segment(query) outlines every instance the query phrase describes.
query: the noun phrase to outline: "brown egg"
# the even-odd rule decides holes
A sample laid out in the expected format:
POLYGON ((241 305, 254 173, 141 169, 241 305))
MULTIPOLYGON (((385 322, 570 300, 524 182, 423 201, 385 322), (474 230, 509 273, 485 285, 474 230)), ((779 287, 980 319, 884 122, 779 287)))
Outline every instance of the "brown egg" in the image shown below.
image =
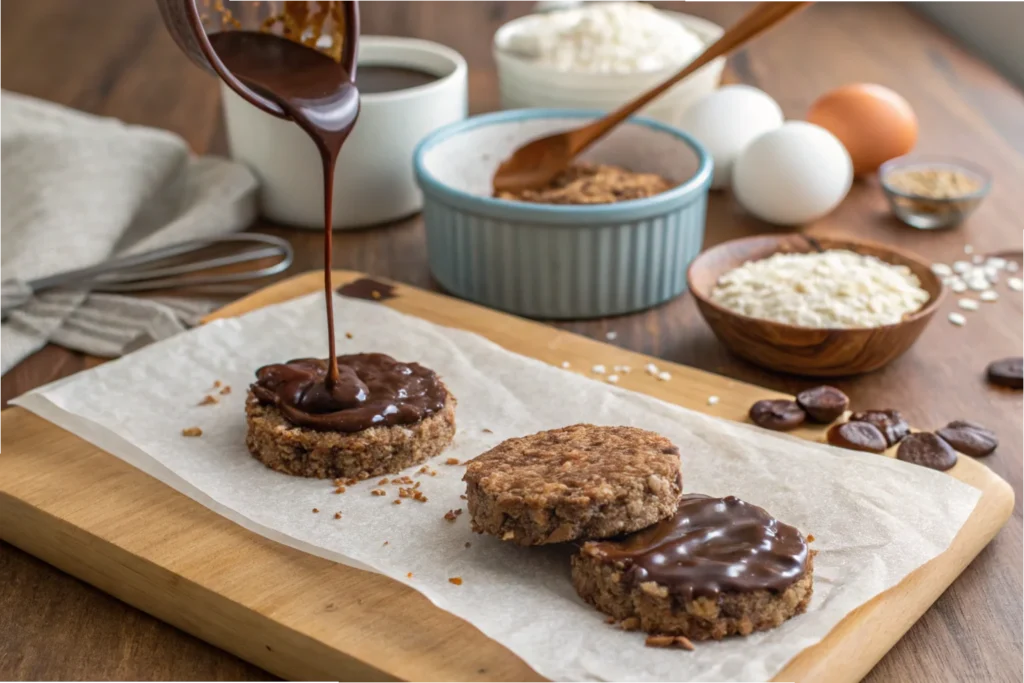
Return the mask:
POLYGON ((873 173, 887 160, 910 153, 917 139, 918 127, 916 116, 907 101, 894 91, 876 84, 850 84, 828 92, 815 101, 805 119, 830 131, 843 143, 850 155, 855 174, 873 173))

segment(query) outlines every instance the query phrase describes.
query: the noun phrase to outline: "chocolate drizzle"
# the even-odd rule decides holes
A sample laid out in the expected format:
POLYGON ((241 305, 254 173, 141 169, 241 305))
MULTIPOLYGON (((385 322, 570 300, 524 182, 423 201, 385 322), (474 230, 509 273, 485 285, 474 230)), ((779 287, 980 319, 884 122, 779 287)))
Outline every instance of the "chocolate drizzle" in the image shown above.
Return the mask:
MULTIPOLYGON (((334 175, 341 148, 356 123, 360 107, 359 93, 355 83, 359 20, 357 3, 349 1, 342 4, 344 34, 339 61, 297 42, 270 33, 241 31, 223 31, 208 36, 210 47, 224 67, 247 86, 279 105, 284 114, 300 126, 317 146, 322 161, 324 206, 324 287, 328 335, 328 360, 305 359, 288 364, 268 366, 259 370, 253 392, 261 402, 276 404, 291 422, 319 429, 343 431, 354 431, 378 424, 396 424, 419 409, 402 408, 401 397, 384 392, 378 400, 372 400, 365 395, 366 388, 356 369, 350 368, 342 378, 336 355, 332 276, 332 231, 334 175)), ((392 386, 397 391, 405 388, 396 375, 381 384, 382 390, 392 386)), ((378 369, 371 363, 361 367, 370 373, 378 369)))
POLYGON ((348 297, 372 301, 384 301, 398 297, 397 296, 394 285, 378 281, 371 278, 362 278, 346 284, 340 287, 336 290, 338 294, 348 297))
POLYGON ((698 597, 716 597, 722 592, 748 592, 758 590, 781 592, 800 579, 806 571, 808 552, 806 540, 798 530, 775 519, 763 509, 733 497, 713 498, 697 494, 684 495, 674 516, 651 527, 617 540, 587 543, 587 552, 599 559, 624 566, 627 580, 636 584, 652 581, 667 588, 671 594, 685 601, 698 597))
POLYGON ((257 380, 250 388, 254 396, 262 403, 275 405, 291 423, 325 431, 354 432, 376 426, 391 426, 415 423, 443 409, 447 396, 446 390, 434 372, 416 363, 402 363, 385 354, 370 353, 337 356, 338 378, 330 387, 326 381, 329 364, 327 360, 307 358, 262 367, 256 372, 257 380))

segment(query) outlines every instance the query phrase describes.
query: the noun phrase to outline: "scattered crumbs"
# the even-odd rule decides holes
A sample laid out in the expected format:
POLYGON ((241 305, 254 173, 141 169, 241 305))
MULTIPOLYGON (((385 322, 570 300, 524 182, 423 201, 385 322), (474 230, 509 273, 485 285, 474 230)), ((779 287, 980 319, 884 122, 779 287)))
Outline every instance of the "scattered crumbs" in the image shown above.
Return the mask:
POLYGON ((410 477, 406 476, 391 478, 391 485, 412 485, 413 481, 410 477))
POLYGON ((464 500, 468 500, 468 497, 464 494, 460 494, 460 498, 464 500))
POLYGON ((389 541, 384 541, 383 544, 383 546, 387 546, 389 545, 389 541))
POLYGON ((222 395, 226 395, 231 393, 231 386, 227 385, 227 386, 222 387, 219 393, 222 395))
POLYGON ((617 365, 613 367, 614 372, 623 374, 627 374, 631 371, 631 367, 627 365, 617 365))
POLYGON ((671 374, 666 371, 662 371, 657 374, 657 379, 661 381, 667 381, 671 379, 671 374))
POLYGON ((444 519, 450 522, 454 522, 458 516, 462 513, 462 509, 460 508, 458 509, 450 510, 444 515, 444 519))
POLYGON ((1007 279, 1007 286, 1012 290, 1020 292, 1024 287, 1024 281, 1020 278, 1012 277, 1007 279))
POLYGON ((981 292, 979 296, 980 299, 985 302, 995 302, 998 298, 998 293, 993 290, 986 290, 988 291, 981 292))
POLYGON ((345 332, 345 335, 346 339, 352 339, 353 337, 352 333, 350 332, 345 332))
POLYGON ((374 496, 387 496, 386 491, 385 491, 381 489, 375 489, 371 490, 371 495, 374 496))
POLYGON ((429 471, 429 467, 425 465, 424 464, 417 472, 417 474, 423 474, 428 472, 429 471))
POLYGON ((659 635, 651 635, 646 638, 645 643, 646 647, 669 648, 679 648, 691 651, 694 650, 694 645, 689 639, 683 636, 659 635))
POLYGON ((399 499, 395 499, 393 502, 394 505, 399 505, 401 504, 401 500, 399 499))
POLYGON ((563 361, 560 366, 564 369, 568 369, 572 366, 571 365, 569 361, 563 361))
POLYGON ((339 486, 334 489, 334 493, 337 494, 341 494, 345 492, 347 487, 343 486, 339 486))
POLYGON ((606 340, 610 341, 614 341, 617 337, 617 332, 615 331, 608 331, 605 336, 606 340))
POLYGON ((190 427, 188 428, 182 429, 181 434, 185 437, 197 437, 202 436, 202 432, 201 428, 197 427, 190 427))
POLYGON ((437 475, 437 471, 432 469, 432 470, 429 471, 429 476, 434 477, 438 476, 437 475))
POLYGON ((602 364, 597 364, 592 367, 592 372, 595 374, 605 374, 607 368, 602 364))
POLYGON ((487 433, 489 434, 493 433, 492 429, 484 428, 482 430, 483 433, 487 433))
POLYGON ((961 314, 956 312, 952 312, 948 315, 948 319, 950 323, 956 326, 964 326, 966 322, 966 318, 961 314))
POLYGON ((808 534, 806 538, 807 542, 810 543, 814 541, 815 540, 815 536, 812 534, 808 534))
POLYGON ((413 572, 408 572, 407 574, 407 578, 410 579, 414 578, 413 577, 413 572))
POLYGON ((213 383, 213 388, 216 389, 222 386, 222 382, 219 380, 215 380, 213 383))
POLYGON ((389 483, 389 479, 387 478, 383 478, 376 483, 379 485, 385 485, 389 483))
POLYGON ((334 519, 336 519, 337 520, 342 518, 342 514, 340 512, 336 512, 334 515, 334 519))
POLYGON ((315 514, 320 512, 318 508, 313 508, 312 511, 315 514))
POLYGON ((659 373, 658 369, 656 365, 652 363, 648 363, 645 367, 645 371, 650 375, 655 376, 659 373))
POLYGON ((462 585, 463 581, 461 577, 452 577, 448 579, 450 583, 457 586, 462 585))
POLYGON ((640 626, 640 622, 639 618, 635 617, 628 617, 620 622, 619 626, 622 630, 629 631, 633 631, 638 630, 640 626))
POLYGON ((218 403, 218 399, 215 396, 207 394, 198 404, 199 406, 215 404, 218 403))
POLYGON ((965 244, 963 248, 964 253, 967 254, 971 254, 975 251, 974 250, 973 246, 970 244, 965 244))
POLYGON ((418 485, 413 487, 401 487, 397 490, 399 499, 410 498, 419 502, 426 503, 429 499, 418 489, 418 485))
POLYGON ((609 383, 616 384, 619 380, 619 376, 615 374, 614 374, 607 376, 606 381, 609 383))
POLYGON ((446 459, 445 464, 448 465, 459 465, 460 461, 456 458, 452 457, 446 459))
POLYGON ((712 395, 707 398, 707 405, 712 406, 718 404, 720 400, 720 397, 716 395, 712 395))
POLYGON ((357 474, 356 481, 355 481, 351 483, 356 483, 357 481, 361 481, 365 480, 369 478, 369 474, 367 472, 363 471, 357 474))
POLYGON ((380 292, 377 290, 372 290, 371 293, 371 297, 375 300, 380 300, 382 296, 380 292))
POLYGON ((979 302, 973 299, 967 298, 963 298, 958 301, 958 306, 962 309, 972 311, 978 310, 980 306, 979 302))
POLYGON ((464 545, 465 548, 470 548, 472 544, 470 544, 472 543, 467 541, 464 545))

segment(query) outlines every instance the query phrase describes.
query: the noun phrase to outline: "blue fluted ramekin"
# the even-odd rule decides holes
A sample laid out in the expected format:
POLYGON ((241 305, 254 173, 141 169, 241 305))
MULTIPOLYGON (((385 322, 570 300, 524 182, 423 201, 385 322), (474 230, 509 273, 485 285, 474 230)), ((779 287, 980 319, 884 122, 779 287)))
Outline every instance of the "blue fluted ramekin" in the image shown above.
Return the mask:
POLYGON ((581 160, 614 164, 638 171, 658 173, 679 184, 667 191, 649 198, 597 205, 551 205, 493 199, 490 180, 499 163, 526 141, 583 124, 601 113, 585 110, 529 109, 481 115, 441 128, 424 139, 414 152, 414 174, 423 194, 430 270, 443 288, 457 296, 528 317, 558 319, 609 316, 641 310, 669 300, 685 291, 687 267, 702 249, 707 196, 712 174, 712 159, 698 142, 683 132, 650 119, 634 118, 623 124, 581 156, 581 160))

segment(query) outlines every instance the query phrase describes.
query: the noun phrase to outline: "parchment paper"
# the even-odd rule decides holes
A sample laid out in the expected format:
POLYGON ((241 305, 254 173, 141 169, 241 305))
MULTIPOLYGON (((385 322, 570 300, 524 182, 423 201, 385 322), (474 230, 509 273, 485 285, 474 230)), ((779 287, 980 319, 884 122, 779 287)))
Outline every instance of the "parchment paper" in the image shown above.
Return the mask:
POLYGON ((30 393, 15 402, 92 442, 256 533, 332 560, 375 571, 407 584, 509 648, 542 675, 558 680, 768 680, 803 649, 818 642, 842 617, 945 549, 977 503, 979 492, 947 475, 875 455, 845 451, 706 416, 513 354, 474 334, 440 327, 369 302, 336 297, 339 352, 379 351, 434 367, 458 398, 458 431, 453 447, 432 462, 438 476, 418 476, 429 502, 394 505, 394 486, 386 497, 371 496, 376 480, 366 481, 336 496, 328 482, 291 477, 268 470, 249 456, 245 446, 244 392, 258 365, 325 353, 325 327, 322 296, 312 295, 236 318, 215 322, 30 393), (579 599, 571 586, 566 548, 524 549, 470 533, 467 512, 452 523, 442 519, 448 509, 463 507, 462 466, 445 466, 445 458, 469 459, 507 438, 579 422, 633 425, 663 433, 681 448, 685 491, 717 495, 735 494, 816 537, 815 588, 809 611, 770 632, 699 645, 694 652, 645 648, 643 634, 622 632, 603 623, 604 617, 579 599), (215 405, 196 406, 216 379, 234 388, 215 405), (203 437, 184 438, 182 428, 201 426, 203 437), (448 582, 454 575, 464 579, 460 587, 448 582))

